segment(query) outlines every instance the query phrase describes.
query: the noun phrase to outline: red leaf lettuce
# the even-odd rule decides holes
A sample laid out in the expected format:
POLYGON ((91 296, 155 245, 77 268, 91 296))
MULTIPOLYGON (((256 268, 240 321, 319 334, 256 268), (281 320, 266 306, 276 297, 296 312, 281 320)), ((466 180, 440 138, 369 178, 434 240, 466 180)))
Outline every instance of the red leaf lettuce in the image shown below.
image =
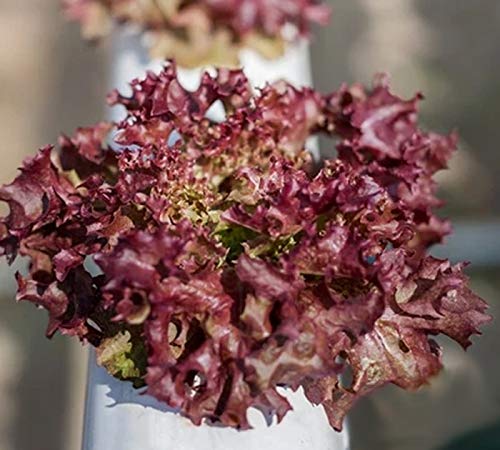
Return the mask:
POLYGON ((64 11, 69 18, 81 23, 83 36, 89 39, 95 39, 107 34, 111 30, 113 21, 134 25, 141 30, 148 32, 152 55, 162 58, 174 58, 181 66, 194 67, 207 64, 218 65, 237 65, 239 48, 252 48, 267 58, 274 58, 283 53, 286 41, 292 41, 301 36, 308 36, 311 23, 324 24, 328 22, 330 13, 329 8, 318 0, 63 0, 64 11))
POLYGON ((218 70, 216 77, 205 74, 196 92, 187 91, 179 84, 174 65, 168 65, 161 74, 134 81, 129 98, 114 92, 109 101, 126 109, 125 120, 79 129, 73 137, 62 136, 57 148, 47 147, 25 162, 17 179, 0 188, 0 198, 10 206, 10 212, 0 223, 0 249, 11 262, 18 254, 30 259, 28 274, 18 276, 18 298, 46 308, 49 314, 48 336, 58 332, 76 336, 98 348, 99 361, 116 377, 131 380, 196 423, 208 420, 243 429, 249 428, 246 412, 251 406, 282 419, 291 406, 276 390, 277 386, 303 387, 311 402, 323 405, 333 427, 340 429, 344 415, 358 398, 389 382, 410 390, 427 382, 441 367, 439 347, 431 336, 444 333, 465 348, 480 325, 488 321, 485 303, 470 290, 462 266, 427 256, 428 248, 449 233, 449 223, 437 217, 434 174, 445 167, 455 148, 456 137, 424 132, 417 125, 418 96, 406 102, 392 94, 383 79, 369 90, 355 84, 326 95, 280 82, 253 93, 242 71, 218 70), (318 132, 338 139, 338 157, 325 161, 315 173, 305 141, 318 132), (209 108, 218 101, 225 107, 223 120, 213 119, 209 108), (349 367, 354 375, 351 388, 343 387, 339 379, 349 367))

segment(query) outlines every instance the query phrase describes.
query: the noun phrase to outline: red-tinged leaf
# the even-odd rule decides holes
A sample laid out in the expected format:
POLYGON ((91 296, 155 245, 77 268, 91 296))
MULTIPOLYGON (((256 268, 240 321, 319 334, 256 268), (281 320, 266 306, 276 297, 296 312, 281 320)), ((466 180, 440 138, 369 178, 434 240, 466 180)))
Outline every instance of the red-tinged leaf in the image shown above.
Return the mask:
POLYGON ((54 215, 60 212, 62 205, 62 197, 71 190, 68 184, 58 173, 50 158, 52 147, 45 147, 34 157, 26 160, 18 177, 13 183, 0 187, 0 200, 9 203, 10 213, 5 222, 10 230, 22 233, 34 226, 40 226, 54 219, 54 215), (36 178, 32 175, 36 173, 36 178))

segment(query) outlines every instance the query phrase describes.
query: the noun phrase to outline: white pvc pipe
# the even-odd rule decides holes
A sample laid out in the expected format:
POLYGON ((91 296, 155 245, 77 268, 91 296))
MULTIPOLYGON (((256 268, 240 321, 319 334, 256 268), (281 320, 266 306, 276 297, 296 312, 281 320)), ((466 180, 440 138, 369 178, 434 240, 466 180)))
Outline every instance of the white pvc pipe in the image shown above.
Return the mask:
MULTIPOLYGON (((294 411, 287 414, 282 423, 268 426, 259 411, 249 410, 249 420, 254 429, 242 432, 232 429, 203 425, 197 428, 189 420, 169 411, 167 407, 149 396, 139 394, 129 383, 116 380, 95 364, 95 353, 90 351, 85 422, 84 430, 83 450, 348 450, 348 432, 337 433, 329 425, 322 407, 312 406, 301 392, 282 391, 292 404, 294 411)), ((248 50, 242 54, 242 64, 253 85, 260 86, 284 77, 298 86, 311 85, 311 76, 308 47, 305 42, 289 49, 284 57, 276 61, 266 61, 248 50)), ((144 64, 141 59, 141 53, 137 45, 122 36, 117 42, 118 48, 113 66, 113 85, 124 92, 131 78, 143 75, 146 68, 159 69, 161 63, 144 64)), ((180 71, 181 82, 187 87, 196 87, 200 71, 180 71)))
MULTIPOLYGON (((264 59, 252 50, 241 50, 240 55, 240 61, 245 73, 254 87, 262 87, 267 83, 271 83, 280 79, 284 79, 299 87, 312 85, 312 78, 309 47, 307 41, 303 40, 295 45, 289 47, 281 58, 270 60, 264 59)), ((161 69, 163 62, 159 60, 149 61, 136 37, 125 32, 121 32, 118 37, 114 39, 112 67, 112 88, 116 88, 121 91, 127 89, 129 83, 133 78, 140 77, 149 69, 156 71, 161 69)), ((200 75, 206 68, 189 70, 178 68, 180 81, 187 88, 195 89, 200 75)))
POLYGON ((268 426, 259 411, 251 409, 248 414, 249 420, 254 429, 246 431, 204 425, 196 427, 189 420, 174 413, 150 396, 142 395, 128 383, 115 380, 102 368, 96 365, 93 351, 89 363, 89 372, 83 450, 293 450, 346 450, 348 446, 347 433, 336 433, 327 422, 322 407, 313 407, 306 399, 301 390, 296 393, 282 391, 292 404, 294 411, 287 414, 281 423, 268 426))

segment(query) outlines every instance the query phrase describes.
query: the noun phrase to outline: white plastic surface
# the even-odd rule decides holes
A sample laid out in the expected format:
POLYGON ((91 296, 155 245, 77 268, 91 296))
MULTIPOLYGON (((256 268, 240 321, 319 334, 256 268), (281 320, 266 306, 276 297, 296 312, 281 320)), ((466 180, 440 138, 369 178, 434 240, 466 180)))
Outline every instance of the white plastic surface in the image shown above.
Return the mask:
MULTIPOLYGON (((309 47, 307 41, 301 41, 296 45, 290 46, 281 58, 273 60, 267 60, 251 50, 243 50, 240 54, 241 65, 254 87, 262 87, 267 83, 271 83, 279 79, 285 79, 297 86, 310 86, 312 82, 309 47)), ((122 33, 115 39, 114 50, 115 57, 112 62, 112 87, 120 90, 126 90, 129 82, 134 78, 143 76, 147 69, 157 71, 161 69, 163 62, 158 60, 150 61, 135 36, 122 33)), ((208 68, 189 70, 178 68, 182 84, 187 88, 195 89, 198 83, 200 74, 208 68)))
MULTIPOLYGON (((88 380, 83 450, 322 450, 348 450, 348 432, 337 433, 329 425, 322 407, 313 407, 305 398, 302 392, 283 391, 295 410, 287 415, 281 424, 268 426, 259 411, 249 410, 249 421, 255 429, 242 432, 232 429, 204 425, 196 427, 187 419, 170 411, 152 397, 139 394, 130 384, 115 380, 95 364, 95 354, 91 352, 89 362, 88 380)), ((264 60, 252 52, 245 52, 242 56, 242 62, 246 73, 254 86, 262 86, 266 83, 284 78, 300 86, 311 85, 311 77, 308 47, 304 42, 290 49, 282 59, 272 62, 264 60)), ((132 78, 142 76, 147 68, 154 70, 161 68, 161 63, 145 64, 139 48, 133 41, 120 38, 113 67, 113 86, 126 93, 128 83, 132 78)), ((199 79, 200 71, 180 71, 181 81, 186 88, 195 89, 199 79)))
POLYGON ((295 393, 283 390, 295 410, 289 413, 280 424, 267 425, 261 413, 256 410, 249 410, 249 420, 254 429, 242 432, 232 429, 203 425, 199 427, 193 425, 189 420, 174 413, 150 396, 142 395, 129 384, 114 379, 103 369, 97 366, 92 351, 89 363, 89 373, 83 450, 287 450, 346 450, 348 446, 346 433, 336 433, 329 425, 322 408, 312 406, 305 398, 301 391, 295 393))

